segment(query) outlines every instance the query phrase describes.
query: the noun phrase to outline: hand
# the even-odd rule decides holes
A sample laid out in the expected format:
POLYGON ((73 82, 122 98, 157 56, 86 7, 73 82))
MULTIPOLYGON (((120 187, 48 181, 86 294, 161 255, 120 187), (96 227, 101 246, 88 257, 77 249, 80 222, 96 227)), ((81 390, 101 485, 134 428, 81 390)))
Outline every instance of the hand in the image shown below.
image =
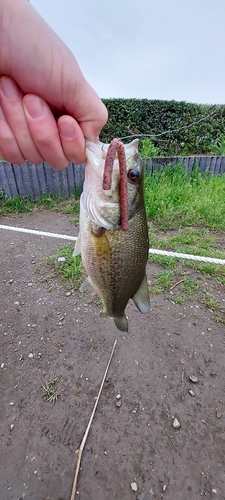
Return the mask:
POLYGON ((6 160, 13 163, 22 163, 27 160, 33 163, 47 162, 56 169, 65 168, 70 162, 81 163, 85 161, 85 138, 97 142, 99 134, 107 119, 107 110, 95 92, 85 79, 73 55, 69 50, 39 15, 27 0, 0 0, 0 155, 6 160))

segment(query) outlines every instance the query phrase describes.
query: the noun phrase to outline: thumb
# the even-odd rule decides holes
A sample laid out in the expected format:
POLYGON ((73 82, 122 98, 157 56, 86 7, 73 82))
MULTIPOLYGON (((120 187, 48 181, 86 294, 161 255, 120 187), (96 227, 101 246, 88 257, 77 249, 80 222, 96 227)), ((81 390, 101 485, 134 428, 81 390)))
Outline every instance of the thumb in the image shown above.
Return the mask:
POLYGON ((68 98, 65 104, 66 111, 77 121, 83 133, 84 137, 94 142, 97 142, 100 132, 106 123, 108 118, 108 113, 105 106, 95 91, 82 75, 82 80, 78 81, 69 94, 67 93, 68 98))

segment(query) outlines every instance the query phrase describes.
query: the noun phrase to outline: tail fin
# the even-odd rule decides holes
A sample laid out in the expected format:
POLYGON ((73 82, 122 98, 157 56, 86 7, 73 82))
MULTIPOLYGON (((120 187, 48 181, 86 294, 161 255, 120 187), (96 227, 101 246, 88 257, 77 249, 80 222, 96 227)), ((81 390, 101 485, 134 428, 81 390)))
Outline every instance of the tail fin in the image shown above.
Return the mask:
POLYGON ((119 317, 114 317, 114 322, 116 326, 120 331, 124 332, 128 332, 128 321, 126 316, 124 315, 123 317, 117 318, 119 317))

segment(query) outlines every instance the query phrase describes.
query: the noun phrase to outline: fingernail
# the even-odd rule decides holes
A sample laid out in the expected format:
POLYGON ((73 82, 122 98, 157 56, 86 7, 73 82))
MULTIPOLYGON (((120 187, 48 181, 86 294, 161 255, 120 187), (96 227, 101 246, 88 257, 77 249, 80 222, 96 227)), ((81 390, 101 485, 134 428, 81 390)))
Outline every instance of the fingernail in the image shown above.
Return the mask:
POLYGON ((12 100, 18 99, 18 98, 20 95, 20 91, 15 82, 13 81, 9 78, 4 76, 4 77, 1 78, 0 83, 2 92, 7 99, 12 100))
POLYGON ((24 97, 23 102, 25 109, 32 119, 37 119, 42 117, 44 112, 44 103, 42 99, 37 96, 33 95, 28 95, 24 97))
POLYGON ((65 121, 66 122, 59 122, 58 124, 61 135, 67 139, 71 139, 74 138, 75 134, 75 128, 73 124, 69 122, 65 121))

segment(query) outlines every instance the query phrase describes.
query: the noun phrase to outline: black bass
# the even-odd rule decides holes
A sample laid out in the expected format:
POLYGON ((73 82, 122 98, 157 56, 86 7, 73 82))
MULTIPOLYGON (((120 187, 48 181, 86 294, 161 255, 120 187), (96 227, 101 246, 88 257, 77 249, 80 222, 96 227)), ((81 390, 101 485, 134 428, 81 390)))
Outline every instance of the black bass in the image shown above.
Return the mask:
POLYGON ((83 264, 88 277, 82 286, 83 291, 91 285, 100 296, 105 310, 99 314, 103 317, 112 316, 119 331, 128 331, 128 322, 125 313, 125 309, 131 297, 141 313, 147 313, 150 308, 150 304, 146 273, 146 267, 149 247, 148 232, 143 189, 143 179, 144 173, 141 159, 138 153, 138 140, 134 140, 130 144, 122 145, 125 151, 125 179, 128 201, 127 226, 124 230, 121 226, 121 201, 120 190, 121 180, 119 160, 119 153, 113 158, 111 186, 103 189, 103 181, 106 156, 109 145, 101 143, 96 144, 86 140, 87 164, 85 170, 85 178, 83 190, 80 201, 80 232, 75 247, 74 256, 81 252, 83 264))

